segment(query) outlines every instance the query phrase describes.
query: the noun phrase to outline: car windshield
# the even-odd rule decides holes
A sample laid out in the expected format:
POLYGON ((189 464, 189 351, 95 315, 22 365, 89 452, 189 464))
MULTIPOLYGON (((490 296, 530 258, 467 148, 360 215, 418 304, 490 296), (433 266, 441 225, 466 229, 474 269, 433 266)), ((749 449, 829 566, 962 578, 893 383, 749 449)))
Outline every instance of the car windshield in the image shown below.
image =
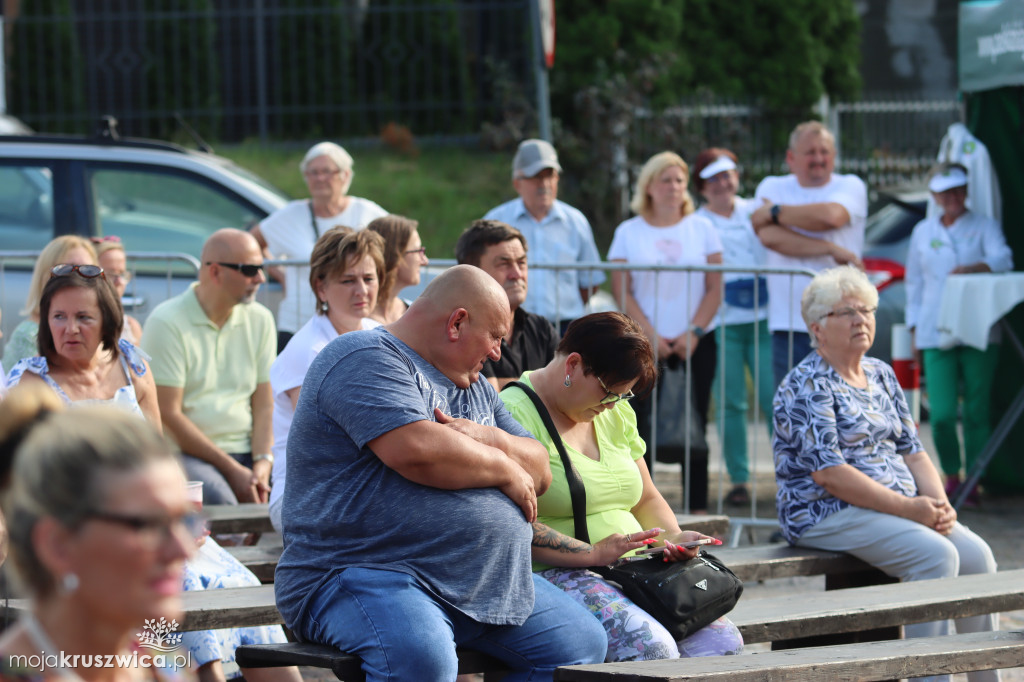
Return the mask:
POLYGON ((893 244, 909 237, 915 225, 925 217, 925 204, 924 200, 911 202, 895 201, 890 199, 890 202, 868 217, 865 229, 865 243, 870 245, 893 244))

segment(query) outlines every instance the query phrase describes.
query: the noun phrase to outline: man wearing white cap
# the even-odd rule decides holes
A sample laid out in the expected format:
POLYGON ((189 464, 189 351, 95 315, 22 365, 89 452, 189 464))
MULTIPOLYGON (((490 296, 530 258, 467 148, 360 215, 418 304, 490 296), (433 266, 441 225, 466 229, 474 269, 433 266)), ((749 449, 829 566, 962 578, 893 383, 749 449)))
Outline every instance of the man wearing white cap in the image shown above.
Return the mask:
MULTIPOLYGON (((1012 253, 997 221, 966 209, 968 179, 965 167, 957 163, 942 163, 932 171, 928 186, 941 212, 918 223, 912 234, 906 265, 906 324, 914 336, 914 345, 921 351, 925 374, 928 378, 930 417, 936 447, 946 479, 946 494, 952 494, 959 485, 961 455, 957 430, 958 394, 961 380, 963 384, 963 404, 965 464, 968 472, 991 434, 990 395, 998 354, 998 348, 991 344, 983 351, 962 344, 942 350, 939 346, 938 318, 945 279, 952 274, 1003 272, 1013 268, 1012 253)), ((977 503, 976 491, 970 491, 967 504, 977 503)))
MULTIPOLYGON (((791 175, 766 177, 758 186, 754 197, 762 203, 751 217, 751 223, 763 244, 769 249, 766 261, 767 266, 818 271, 847 263, 860 266, 867 212, 867 191, 864 182, 857 175, 834 174, 835 148, 833 134, 821 122, 809 121, 797 125, 790 137, 786 158, 791 175)), ((800 314, 801 295, 810 280, 808 276, 772 275, 768 278, 769 306, 769 328, 772 333, 772 357, 776 384, 780 383, 787 372, 811 351, 810 338, 800 314)))
MULTIPOLYGON (((539 139, 527 139, 520 144, 513 161, 513 185, 519 197, 490 210, 483 218, 504 222, 519 230, 531 246, 531 264, 544 263, 601 262, 589 222, 581 212, 557 199, 560 168, 556 151, 550 143, 539 139)), ((547 318, 563 333, 569 322, 583 315, 585 303, 605 278, 601 270, 562 270, 536 269, 531 274, 531 282, 524 307, 547 318)))

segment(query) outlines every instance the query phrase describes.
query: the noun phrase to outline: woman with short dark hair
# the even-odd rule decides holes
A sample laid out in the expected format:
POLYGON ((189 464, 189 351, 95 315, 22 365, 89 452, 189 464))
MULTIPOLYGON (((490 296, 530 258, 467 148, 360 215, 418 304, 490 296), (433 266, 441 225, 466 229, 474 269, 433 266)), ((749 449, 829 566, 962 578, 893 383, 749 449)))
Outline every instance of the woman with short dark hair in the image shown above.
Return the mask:
POLYGON ((665 560, 680 561, 695 557, 698 548, 685 549, 680 543, 708 537, 694 531, 681 531, 674 512, 654 485, 644 457, 645 445, 636 428, 636 416, 628 401, 651 390, 657 376, 651 343, 638 323, 619 311, 586 315, 570 323, 552 361, 542 369, 524 373, 520 380, 534 390, 544 404, 572 463, 586 487, 586 522, 592 545, 575 538, 575 523, 566 475, 560 454, 532 400, 518 387, 505 388, 501 395, 509 412, 548 449, 553 483, 538 499, 538 518, 534 525, 533 547, 534 569, 592 611, 602 622, 609 639, 608 661, 672 658, 737 653, 742 649, 742 637, 732 623, 723 617, 678 643, 654 617, 640 609, 617 588, 587 567, 605 565, 650 544, 663 543, 665 560))
POLYGON ((382 324, 388 324, 398 319, 409 308, 409 302, 398 297, 398 293, 406 287, 419 284, 421 276, 421 268, 429 263, 426 252, 417 229, 419 222, 403 216, 393 214, 373 220, 366 228, 382 236, 384 240, 384 277, 381 282, 376 307, 372 317, 382 324))
POLYGON ((39 306, 40 322, 37 340, 39 355, 19 361, 10 371, 9 382, 12 386, 21 382, 47 384, 67 403, 84 401, 109 403, 144 417, 158 430, 162 429, 155 384, 144 355, 133 345, 122 339, 123 311, 118 297, 99 265, 59 264, 51 268, 50 279, 43 288, 39 306))

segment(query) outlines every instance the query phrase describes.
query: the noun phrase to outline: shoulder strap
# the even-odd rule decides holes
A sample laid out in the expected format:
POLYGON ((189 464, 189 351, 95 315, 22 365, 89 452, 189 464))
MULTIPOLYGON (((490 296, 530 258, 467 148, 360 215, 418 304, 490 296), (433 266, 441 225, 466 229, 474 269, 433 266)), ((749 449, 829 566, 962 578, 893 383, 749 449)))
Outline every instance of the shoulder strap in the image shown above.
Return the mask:
POLYGON ((312 200, 308 200, 308 205, 311 221, 311 227, 314 234, 314 242, 319 241, 320 234, 318 228, 315 214, 314 209, 312 204, 312 200))
POLYGON ((560 456, 568 483, 573 513, 576 538, 585 542, 590 543, 586 519, 586 493, 584 484, 578 472, 573 465, 565 448, 563 441, 552 420, 549 412, 536 392, 523 382, 513 381, 506 385, 503 390, 510 386, 514 386, 522 390, 533 403, 547 430, 550 437, 560 456))

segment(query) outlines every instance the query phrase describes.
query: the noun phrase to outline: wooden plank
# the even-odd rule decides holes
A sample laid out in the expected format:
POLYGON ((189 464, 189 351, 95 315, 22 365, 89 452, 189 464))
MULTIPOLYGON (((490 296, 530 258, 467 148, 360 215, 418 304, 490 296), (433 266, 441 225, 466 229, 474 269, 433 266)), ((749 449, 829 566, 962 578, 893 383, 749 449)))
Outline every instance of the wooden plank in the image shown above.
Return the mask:
POLYGON ((870 565, 845 553, 795 547, 781 544, 751 546, 736 548, 710 548, 710 552, 722 560, 742 580, 746 582, 801 576, 851 573, 872 569, 870 565))
POLYGON ((269 508, 267 504, 257 504, 248 503, 235 505, 205 505, 202 512, 208 519, 211 532, 215 534, 251 533, 275 532, 269 517, 269 508))
POLYGON ((1024 609, 1024 568, 1007 571, 943 579, 879 585, 822 592, 808 599, 798 599, 791 595, 761 599, 741 600, 728 616, 739 628, 746 643, 768 642, 811 634, 853 632, 882 627, 1024 609))
POLYGON ((557 682, 762 682, 769 679, 796 682, 838 681, 843 680, 874 681, 1024 666, 1024 631, 979 633, 940 637, 865 643, 728 656, 571 666, 555 669, 554 678, 557 682))
MULTIPOLYGON (((327 645, 300 643, 281 644, 247 645, 239 647, 236 651, 236 662, 242 668, 276 667, 295 665, 330 669, 339 680, 364 680, 360 658, 327 645)), ((457 652, 459 660, 459 674, 477 673, 508 672, 508 667, 497 659, 478 651, 460 648, 457 652)))
POLYGON ((178 631, 189 631, 230 627, 282 624, 283 620, 276 606, 273 584, 248 587, 193 591, 184 592, 182 596, 185 613, 178 631))
POLYGON ((256 575, 262 583, 272 583, 274 579, 274 574, 283 548, 279 545, 265 545, 261 544, 254 546, 237 546, 225 548, 231 555, 256 575))
POLYGON ((688 515, 679 513, 675 515, 680 526, 684 530, 694 530, 707 535, 723 539, 727 537, 729 530, 729 517, 724 515, 711 515, 707 514, 697 515, 688 515))

